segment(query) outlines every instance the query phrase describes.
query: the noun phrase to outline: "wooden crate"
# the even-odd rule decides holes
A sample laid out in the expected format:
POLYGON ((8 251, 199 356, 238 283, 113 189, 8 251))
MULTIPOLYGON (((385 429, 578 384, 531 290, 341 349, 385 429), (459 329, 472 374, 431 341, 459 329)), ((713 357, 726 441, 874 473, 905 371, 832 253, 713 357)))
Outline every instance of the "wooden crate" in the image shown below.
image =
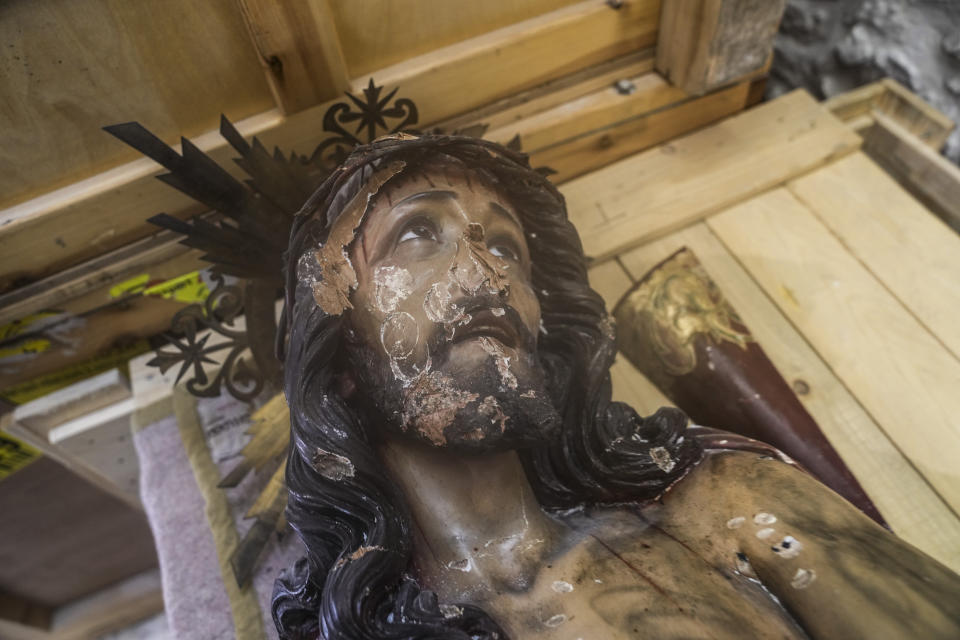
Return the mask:
MULTIPOLYGON (((690 247, 741 317, 897 534, 955 570, 960 570, 960 483, 954 461, 960 453, 960 396, 960 323, 960 237, 862 151, 860 137, 804 92, 798 91, 720 123, 632 157, 569 183, 564 190, 588 252, 599 260, 590 276, 610 305, 638 278, 681 246, 690 247)), ((615 392, 648 414, 664 400, 643 376, 621 361, 613 370, 615 392)))

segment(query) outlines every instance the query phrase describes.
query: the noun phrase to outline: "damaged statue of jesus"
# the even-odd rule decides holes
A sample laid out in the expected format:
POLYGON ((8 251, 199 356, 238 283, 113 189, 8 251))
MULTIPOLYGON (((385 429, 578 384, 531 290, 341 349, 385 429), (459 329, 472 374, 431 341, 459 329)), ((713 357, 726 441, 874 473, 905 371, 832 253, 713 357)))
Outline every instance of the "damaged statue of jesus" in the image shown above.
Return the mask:
POLYGON ((346 639, 425 638, 506 639, 960 637, 960 577, 879 526, 773 449, 737 436, 694 426, 676 409, 663 409, 646 418, 611 398, 609 368, 615 356, 615 336, 601 298, 589 287, 581 244, 558 191, 517 152, 467 137, 394 135, 357 149, 308 201, 295 221, 288 256, 284 351, 286 392, 291 414, 287 517, 309 553, 278 579, 272 605, 280 637, 346 639))

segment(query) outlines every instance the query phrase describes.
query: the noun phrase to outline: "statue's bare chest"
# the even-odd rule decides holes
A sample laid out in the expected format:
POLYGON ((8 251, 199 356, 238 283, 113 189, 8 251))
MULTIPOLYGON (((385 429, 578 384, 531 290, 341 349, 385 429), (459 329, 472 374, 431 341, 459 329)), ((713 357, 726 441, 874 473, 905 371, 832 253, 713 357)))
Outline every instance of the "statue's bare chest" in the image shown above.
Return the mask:
POLYGON ((802 638, 806 637, 777 601, 759 583, 736 572, 735 557, 726 566, 709 550, 694 548, 629 515, 611 515, 578 532, 578 541, 542 568, 532 586, 523 592, 503 592, 483 606, 504 625, 511 637, 564 639, 633 638, 802 638))

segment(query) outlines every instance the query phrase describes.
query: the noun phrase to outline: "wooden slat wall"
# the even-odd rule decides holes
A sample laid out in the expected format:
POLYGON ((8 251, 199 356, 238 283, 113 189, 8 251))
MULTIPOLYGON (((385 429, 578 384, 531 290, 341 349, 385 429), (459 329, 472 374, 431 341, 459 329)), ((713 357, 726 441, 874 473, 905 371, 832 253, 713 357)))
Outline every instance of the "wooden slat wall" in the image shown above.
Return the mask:
MULTIPOLYGON (((418 102, 421 126, 437 123, 496 100, 590 66, 652 46, 656 40, 660 0, 632 0, 615 10, 601 0, 587 0, 375 72, 374 79, 389 87, 402 87, 403 95, 418 102)), ((184 217, 203 211, 194 202, 153 179, 160 172, 152 162, 143 159, 116 168, 107 173, 0 212, 0 292, 19 282, 32 281, 142 237, 152 229, 144 221, 159 210, 184 217)), ((322 129, 323 113, 333 103, 324 103, 283 118, 277 110, 263 112, 237 125, 244 135, 258 134, 266 145, 308 154, 326 135, 322 129)), ((217 134, 207 135, 193 141, 227 168, 234 167, 230 159, 236 155, 217 134)), ((366 84, 366 77, 354 80, 350 89, 358 94, 366 84)), ((150 119, 139 118, 152 127, 150 119)))
POLYGON ((331 8, 351 77, 359 77, 410 58, 535 17, 577 2, 579 0, 492 0, 476 1, 440 0, 336 0, 331 3, 331 8))
POLYGON ((0 4, 0 86, 3 96, 0 106, 0 207, 5 207, 137 158, 138 154, 101 131, 103 125, 134 120, 148 123, 152 131, 173 143, 179 135, 194 136, 216 127, 222 110, 236 120, 271 108, 274 104, 234 0, 85 0, 81 2, 70 0, 8 0, 0 4))

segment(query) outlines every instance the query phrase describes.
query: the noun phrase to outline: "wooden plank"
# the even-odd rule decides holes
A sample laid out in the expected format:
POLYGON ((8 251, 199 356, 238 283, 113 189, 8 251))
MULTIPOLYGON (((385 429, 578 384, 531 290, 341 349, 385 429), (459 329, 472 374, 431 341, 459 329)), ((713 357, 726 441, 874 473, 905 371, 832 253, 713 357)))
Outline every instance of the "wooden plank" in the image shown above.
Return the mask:
POLYGON ((163 602, 160 569, 152 569, 118 582, 104 589, 61 607, 54 612, 51 630, 57 640, 78 640, 101 636, 129 626, 163 610, 163 602))
POLYGON ((779 189, 734 207, 708 220, 710 226, 824 359, 894 443, 955 512, 960 512, 960 479, 955 462, 960 454, 960 432, 956 425, 960 402, 956 389, 960 379, 960 362, 915 319, 911 312, 865 269, 788 189, 779 189))
POLYGON ((939 151, 957 126, 949 117, 891 78, 886 78, 880 81, 886 90, 878 96, 874 105, 875 109, 888 116, 919 138, 931 148, 939 151))
POLYGON ((118 282, 162 264, 175 261, 178 276, 204 264, 197 258, 202 252, 192 250, 180 244, 181 235, 173 232, 164 231, 135 242, 34 283, 0 295, 0 326, 48 309, 63 308, 66 301, 92 294, 89 305, 70 305, 70 311, 78 314, 110 301, 107 290, 118 282), (185 254, 192 254, 193 260, 184 260, 185 254))
POLYGON ((763 72, 772 55, 773 43, 785 6, 785 0, 664 0, 662 9, 656 68, 675 85, 692 94, 698 95, 763 72))
POLYGON ((379 85, 398 86, 417 103, 423 122, 437 122, 484 104, 598 63, 651 46, 656 42, 660 3, 656 0, 630 0, 614 11, 604 0, 588 0, 455 44, 374 72, 372 76, 379 85))
POLYGON ((446 133, 480 125, 489 131, 503 127, 612 85, 618 80, 644 74, 653 70, 655 48, 647 48, 611 60, 605 61, 569 75, 554 79, 531 89, 519 92, 438 124, 437 128, 446 133))
POLYGON ((960 232, 960 168, 941 155, 891 118, 876 112, 872 120, 872 126, 864 132, 864 151, 912 194, 958 232, 960 232))
MULTIPOLYGON (((421 126, 447 119, 481 105, 612 58, 650 46, 655 42, 660 0, 631 0, 615 11, 601 0, 588 0, 373 73, 376 81, 389 87, 401 86, 401 95, 413 99, 419 106, 421 126), (524 64, 505 64, 520 59, 524 64)), ((162 172, 153 161, 143 159, 0 212, 0 291, 8 290, 14 283, 35 280, 145 236, 152 229, 144 220, 161 210, 184 218, 204 210, 185 196, 152 178, 162 172)), ((327 135, 322 129, 322 116, 332 101, 283 118, 278 111, 267 112, 238 123, 238 128, 244 136, 259 135, 266 146, 278 145, 286 151, 311 152, 327 135)), ((223 166, 239 173, 230 160, 236 155, 215 131, 193 141, 223 166)), ((352 90, 358 94, 367 84, 367 77, 352 81, 352 90)))
POLYGON ((822 104, 844 122, 869 114, 872 110, 879 96, 887 91, 886 85, 878 81, 857 88, 829 98, 822 104))
POLYGON ((941 149, 956 125, 949 117, 891 78, 887 78, 829 98, 824 102, 824 106, 829 109, 838 117, 858 129, 865 129, 867 124, 877 112, 895 122, 915 136, 928 147, 935 150, 941 149))
POLYGON ((130 416, 134 407, 129 382, 119 369, 114 369, 81 381, 20 406, 13 412, 12 423, 4 428, 22 436, 29 430, 29 441, 82 477, 139 508, 139 470, 137 456, 130 435, 130 416))
POLYGON ((130 385, 123 373, 118 369, 113 369, 76 383, 20 406, 14 411, 13 420, 34 432, 38 437, 49 441, 50 432, 57 426, 131 397, 130 385))
POLYGON ((956 320, 960 309, 960 237, 913 198, 863 153, 856 153, 788 184, 790 191, 834 233, 848 251, 858 258, 882 284, 903 303, 923 326, 948 348, 956 358, 960 358, 960 323, 956 320))
MULTIPOLYGON (((619 354, 610 370, 612 389, 612 399, 630 405, 642 416, 650 415, 663 406, 673 405, 654 385, 625 358, 619 354)), ((609 311, 633 284, 633 280, 618 260, 612 260, 589 269, 588 274, 591 287, 603 297, 609 311)))
POLYGON ((588 270, 588 277, 590 285, 604 300, 608 313, 612 310, 615 305, 631 286, 633 282, 626 270, 617 260, 612 260, 593 267, 588 270))
POLYGON ((565 184, 562 189, 567 201, 571 219, 580 232, 586 254, 596 260, 602 260, 694 222, 733 204, 805 173, 858 148, 861 140, 802 90, 798 90, 702 130, 641 153, 565 184))
POLYGON ((336 30, 342 34, 343 46, 352 77, 358 77, 404 60, 527 20, 574 3, 579 0, 487 0, 483 2, 451 2, 447 0, 406 0, 386 2, 382 0, 351 0, 332 4, 336 30))
POLYGON ((3 100, 0 104, 0 129, 3 133, 0 157, 0 208, 5 208, 139 157, 135 151, 118 144, 99 129, 104 125, 132 120, 144 121, 160 136, 171 143, 180 135, 195 136, 216 126, 221 111, 238 120, 272 108, 271 98, 233 0, 211 0, 199 3, 192 0, 90 0, 83 2, 0 2, 0 39, 3 43, 3 100))
POLYGON ((279 2, 268 0, 236 0, 264 70, 276 104, 284 114, 293 113, 337 97, 348 88, 350 78, 331 9, 329 0, 312 0, 296 2, 279 2))
POLYGON ((57 426, 48 433, 50 444, 78 466, 82 466, 92 474, 98 475, 113 486, 111 493, 121 496, 129 503, 139 505, 139 463, 131 435, 131 417, 136 405, 131 396, 121 401, 57 426))
MULTIPOLYGON (((684 99, 646 113, 641 113, 620 122, 551 145, 531 154, 534 166, 549 166, 557 172, 552 177, 555 183, 564 183, 583 174, 603 167, 660 143, 712 123, 742 110, 746 104, 749 90, 748 82, 701 97, 684 99)), ((576 127, 576 118, 572 113, 572 126, 576 127)))
MULTIPOLYGON (((907 459, 798 331, 704 223, 699 223, 622 255, 621 260, 633 278, 639 278, 659 262, 683 246, 690 248, 742 318, 777 369, 796 391, 800 401, 814 419, 896 533, 902 538, 956 570, 960 570, 960 521, 907 459)), ((752 238, 764 237, 757 232, 752 238)))
POLYGON ((642 74, 623 78, 622 82, 628 83, 630 93, 622 93, 611 83, 585 95, 517 121, 486 131, 484 138, 504 144, 519 135, 525 152, 532 153, 559 142, 597 130, 641 114, 645 114, 682 101, 688 97, 686 93, 668 83, 656 72, 647 72, 642 74))
POLYGON ((37 333, 20 336, 4 341, 0 359, 0 389, 12 387, 19 383, 90 359, 114 347, 157 335, 168 329, 171 316, 184 307, 184 303, 163 298, 142 296, 118 303, 85 315, 59 314, 54 318, 57 322, 37 333))
POLYGON ((126 628, 163 610, 161 577, 158 569, 151 569, 55 609, 49 609, 48 622, 43 629, 16 623, 0 618, 0 636, 6 640, 86 640, 103 637, 107 634, 126 628))

